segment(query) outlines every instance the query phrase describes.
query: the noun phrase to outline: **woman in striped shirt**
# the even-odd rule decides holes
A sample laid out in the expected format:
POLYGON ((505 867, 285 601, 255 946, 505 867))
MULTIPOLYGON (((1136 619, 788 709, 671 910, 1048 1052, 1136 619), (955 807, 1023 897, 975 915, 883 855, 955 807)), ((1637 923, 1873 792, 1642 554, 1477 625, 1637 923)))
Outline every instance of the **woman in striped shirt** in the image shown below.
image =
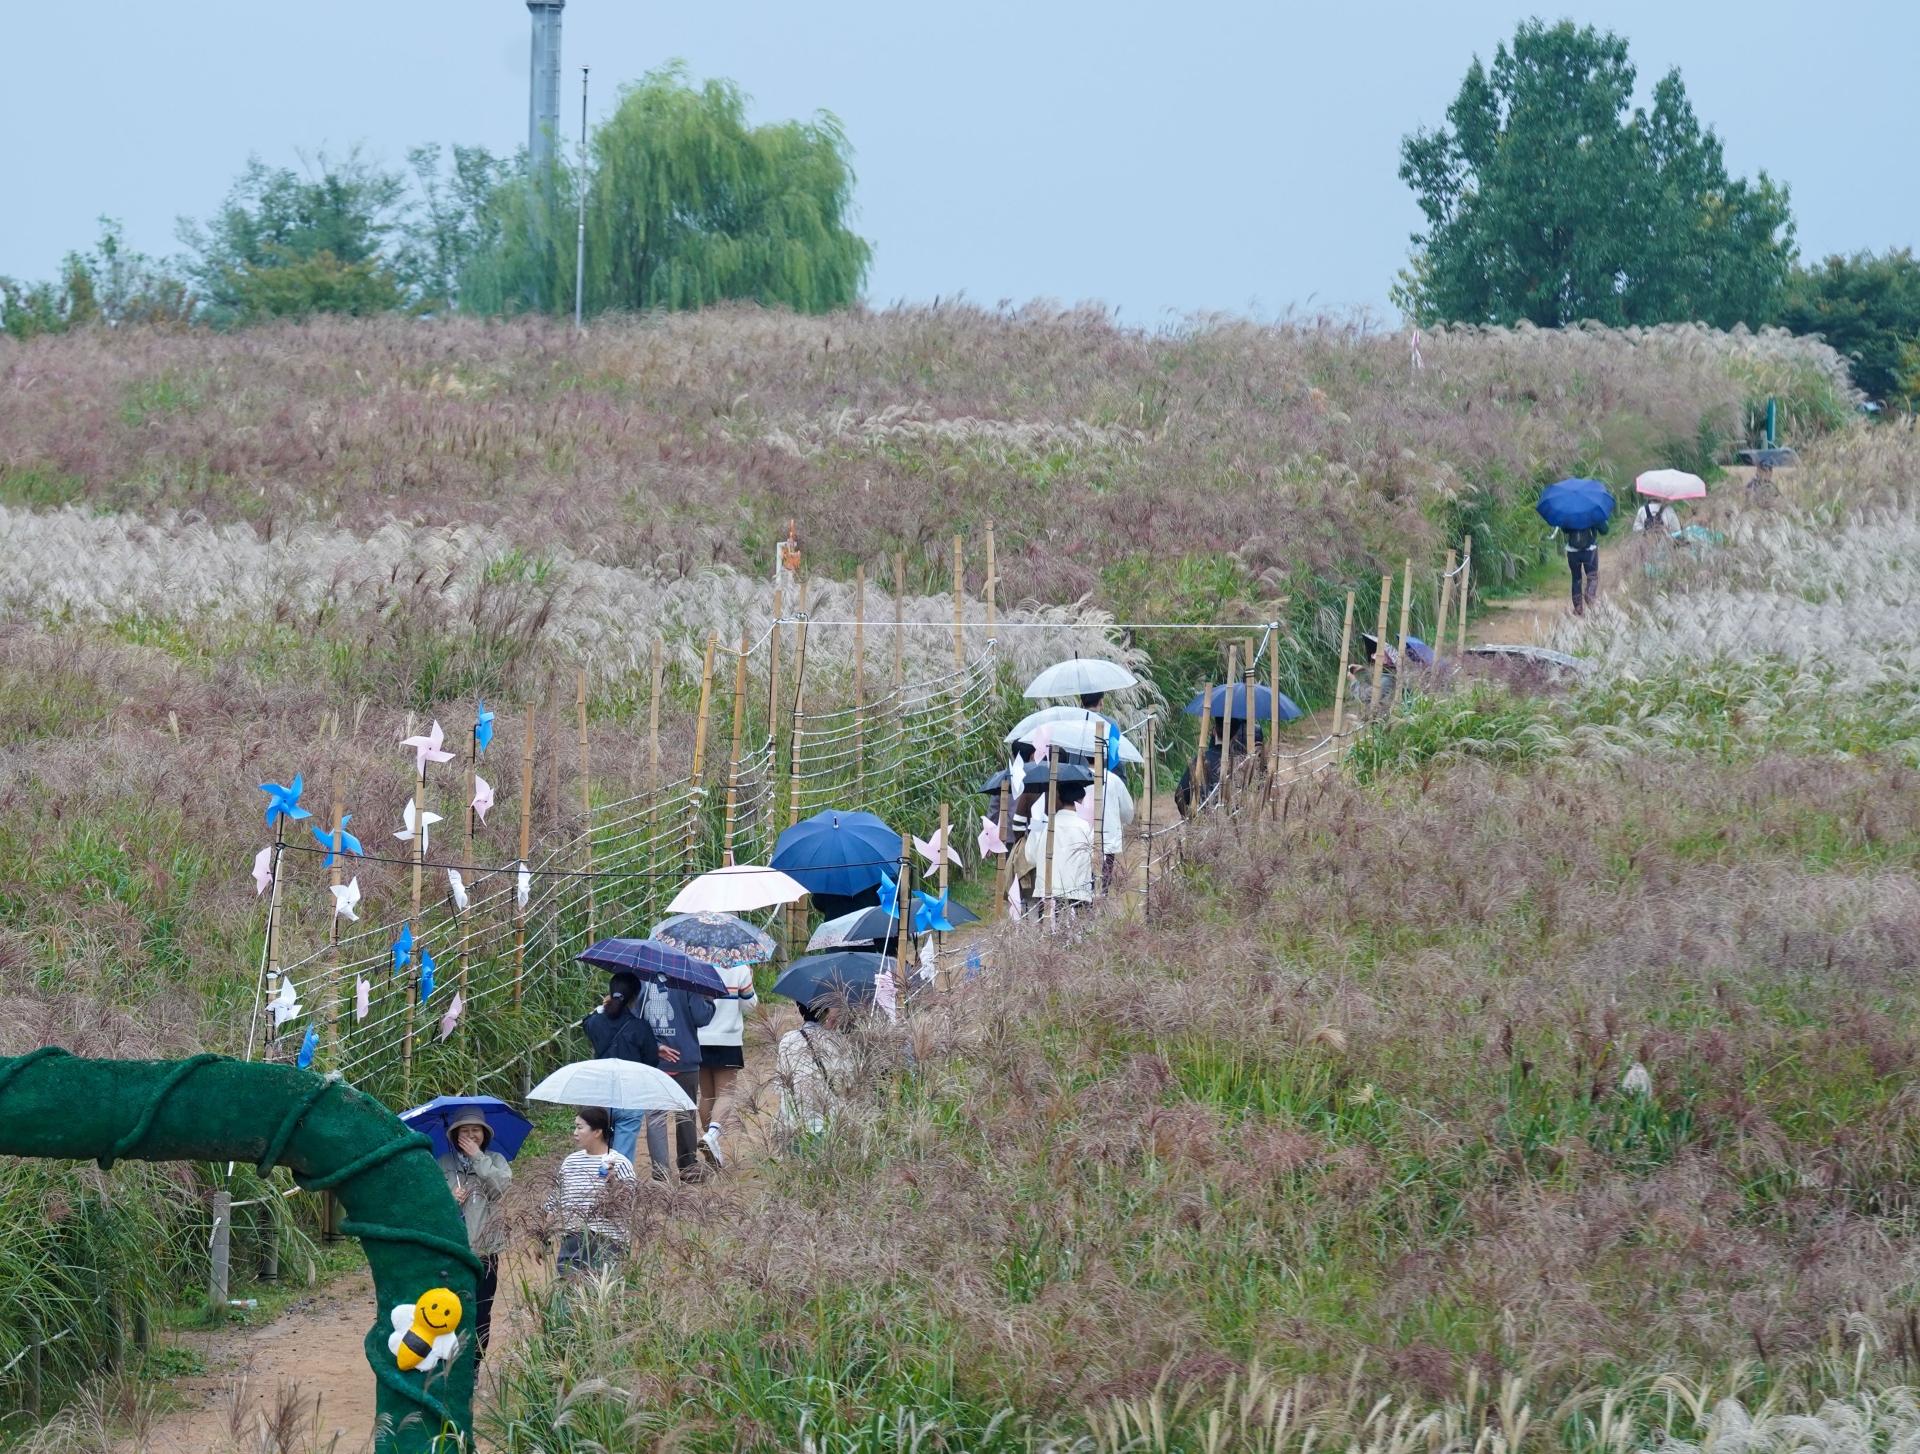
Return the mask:
POLYGON ((610 1119, 606 1108, 582 1107, 576 1115, 573 1137, 577 1149, 562 1161, 558 1184, 545 1203, 549 1212, 558 1212, 564 1236, 558 1260, 561 1275, 594 1270, 617 1261, 627 1251, 628 1222, 637 1180, 630 1159, 610 1147, 610 1119))

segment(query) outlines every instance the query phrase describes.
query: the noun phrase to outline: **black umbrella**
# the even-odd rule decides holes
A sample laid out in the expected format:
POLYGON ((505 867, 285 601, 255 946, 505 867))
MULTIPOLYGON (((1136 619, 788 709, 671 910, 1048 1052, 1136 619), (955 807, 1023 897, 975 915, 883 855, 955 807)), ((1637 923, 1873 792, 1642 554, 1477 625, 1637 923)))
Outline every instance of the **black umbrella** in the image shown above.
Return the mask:
POLYGON ((851 1003, 869 1001, 874 997, 875 976, 888 969, 890 961, 876 953, 843 951, 805 957, 792 962, 775 983, 771 992, 804 1004, 840 997, 851 1003))
MULTIPOLYGON (((808 946, 810 951, 884 943, 898 938, 901 926, 896 916, 876 907, 852 913, 824 923, 815 933, 808 946)), ((957 927, 964 924, 978 922, 978 915, 948 898, 944 914, 947 921, 957 927)))
MULTIPOLYGON (((1088 765, 1079 762, 1057 761, 1051 765, 1053 782, 1059 786, 1078 785, 1090 785, 1094 779, 1092 771, 1088 765)), ((1049 778, 1049 764, 1041 762, 1026 764, 1024 792, 1044 790, 1049 778)))

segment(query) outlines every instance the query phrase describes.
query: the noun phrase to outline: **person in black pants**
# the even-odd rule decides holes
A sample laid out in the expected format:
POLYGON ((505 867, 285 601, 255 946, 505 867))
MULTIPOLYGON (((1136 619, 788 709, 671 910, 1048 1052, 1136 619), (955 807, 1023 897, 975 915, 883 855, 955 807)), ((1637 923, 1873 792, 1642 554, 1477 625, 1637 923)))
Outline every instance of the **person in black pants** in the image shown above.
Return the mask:
POLYGON ((1571 584, 1572 603, 1575 614, 1583 615, 1585 606, 1596 602, 1598 586, 1598 539, 1607 532, 1607 523, 1603 521, 1598 527, 1563 531, 1571 584))

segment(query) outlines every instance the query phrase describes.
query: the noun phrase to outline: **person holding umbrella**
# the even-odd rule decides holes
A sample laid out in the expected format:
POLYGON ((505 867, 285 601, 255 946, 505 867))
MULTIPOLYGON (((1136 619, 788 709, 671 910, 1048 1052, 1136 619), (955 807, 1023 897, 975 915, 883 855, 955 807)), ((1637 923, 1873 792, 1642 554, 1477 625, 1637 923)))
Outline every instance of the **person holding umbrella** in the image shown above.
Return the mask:
MULTIPOLYGON (((697 1104, 700 1095, 703 1055, 697 1032, 714 1020, 715 1001, 679 986, 667 984, 658 974, 645 984, 640 1012, 652 1029, 665 1068, 697 1104)), ((655 1179, 673 1180, 675 1172, 687 1180, 699 1175, 698 1135, 691 1120, 682 1118, 678 1112, 648 1112, 645 1131, 655 1179), (669 1120, 673 1127, 673 1147, 669 1147, 669 1120)))
POLYGON ((479 1357, 484 1358, 489 1343, 492 1306, 498 1287, 499 1257, 507 1242, 499 1205, 512 1181, 512 1169, 505 1157, 490 1148, 495 1134, 484 1110, 475 1105, 456 1111, 446 1122, 446 1134, 452 1149, 437 1159, 456 1202, 462 1209, 470 1249, 481 1259, 482 1267, 477 1280, 473 1322, 479 1357))
POLYGON ((1573 610, 1578 616, 1596 600, 1598 587, 1598 540, 1606 534, 1616 504, 1610 490, 1599 480, 1572 478, 1556 482, 1543 490, 1535 511, 1563 537, 1570 575, 1573 610))
POLYGON ((789 1142, 800 1135, 824 1132, 845 1105, 845 1095, 854 1082, 855 1064, 854 1051, 841 1030, 847 1010, 842 1004, 796 1003, 803 1023, 782 1037, 777 1050, 777 1071, 782 1093, 776 1123, 789 1142))
POLYGON ((1093 901, 1094 826, 1073 809, 1087 795, 1091 774, 1080 768, 1072 781, 1060 782, 1056 773, 1054 796, 1060 810, 1050 826, 1044 794, 1033 806, 1032 826, 1025 843, 1026 863, 1035 871, 1034 888, 1041 897, 1064 902, 1070 907, 1093 901), (1046 870, 1051 840, 1052 874, 1046 870))
MULTIPOLYGON (((677 1069, 680 1053, 677 1045, 662 1046, 647 1018, 637 1011, 642 989, 638 976, 626 969, 611 974, 604 1003, 583 1017, 579 1027, 591 1043, 596 1058, 632 1061, 659 1068, 664 1060, 670 1074, 677 1069)), ((611 1149, 632 1161, 647 1113, 637 1110, 609 1108, 611 1149)))
POLYGON ((573 1126, 574 1151, 562 1162, 557 1185, 545 1203, 547 1211, 559 1214, 563 1238, 557 1262, 562 1277, 605 1267, 625 1254, 628 1234, 626 1215, 637 1181, 631 1160, 611 1147, 609 1112, 603 1107, 585 1106, 578 1109, 573 1126))

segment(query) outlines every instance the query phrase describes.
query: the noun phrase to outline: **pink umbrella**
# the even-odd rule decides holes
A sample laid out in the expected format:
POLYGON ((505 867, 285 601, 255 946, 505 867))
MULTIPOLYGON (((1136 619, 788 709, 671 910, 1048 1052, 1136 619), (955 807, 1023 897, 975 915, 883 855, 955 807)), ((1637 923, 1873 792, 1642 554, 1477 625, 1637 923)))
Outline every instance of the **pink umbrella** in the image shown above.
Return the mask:
POLYGON ((668 907, 669 913, 740 912, 798 901, 807 891, 801 884, 781 871, 765 866, 735 865, 718 869, 699 876, 681 890, 668 907))
POLYGON ((1640 474, 1636 480, 1636 490, 1641 494, 1666 501, 1700 498, 1706 494, 1706 485, 1697 475, 1674 469, 1659 469, 1640 474))

